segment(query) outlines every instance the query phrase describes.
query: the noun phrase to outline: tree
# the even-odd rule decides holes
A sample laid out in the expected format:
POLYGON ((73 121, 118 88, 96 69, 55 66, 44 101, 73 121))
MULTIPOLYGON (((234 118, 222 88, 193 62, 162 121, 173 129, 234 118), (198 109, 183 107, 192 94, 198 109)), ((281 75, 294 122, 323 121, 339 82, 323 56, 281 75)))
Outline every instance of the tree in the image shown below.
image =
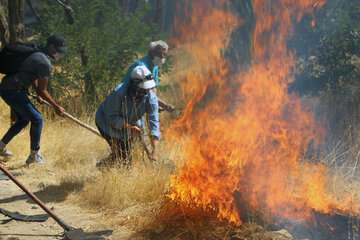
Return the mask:
POLYGON ((82 98, 86 101, 88 107, 91 109, 120 82, 130 63, 141 54, 146 51, 149 41, 158 34, 155 26, 149 21, 144 20, 150 9, 150 5, 143 1, 137 1, 135 6, 132 2, 131 7, 137 7, 124 15, 121 2, 130 3, 126 1, 100 0, 79 0, 71 2, 75 15, 75 22, 71 25, 67 25, 61 13, 59 13, 57 4, 53 2, 42 3, 41 17, 43 20, 36 30, 41 41, 45 39, 50 33, 60 33, 64 35, 69 45, 69 50, 67 56, 61 64, 61 69, 55 72, 52 83, 54 88, 57 90, 55 94, 64 99, 64 100, 78 96, 82 98))
POLYGON ((326 118, 329 122, 330 132, 337 136, 347 130, 353 135, 360 118, 360 43, 360 2, 356 0, 341 1, 339 0, 330 0, 324 9, 320 10, 317 17, 317 28, 303 27, 309 23, 309 19, 301 23, 303 31, 299 31, 291 45, 296 49, 300 56, 297 78, 291 88, 303 94, 319 96, 325 109, 326 118))
POLYGON ((0 2, 0 40, 2 44, 13 43, 20 40, 24 38, 24 29, 23 18, 24 4, 23 0, 10 0, 6 1, 2 0, 0 2))
POLYGON ((353 65, 353 59, 359 56, 360 32, 360 2, 355 0, 343 1, 335 0, 331 0, 325 8, 320 11, 316 19, 318 21, 316 28, 309 28, 309 19, 305 19, 300 25, 300 30, 295 36, 291 44, 301 58, 300 65, 301 70, 298 75, 295 84, 293 88, 305 94, 318 94, 322 91, 327 90, 339 90, 345 87, 353 84, 352 81, 358 77, 355 65, 353 65))
POLYGON ((4 1, 6 0, 2 0, 1 2, 0 0, 0 40, 2 45, 6 44, 8 42, 9 36, 8 28, 7 13, 7 2, 4 1))
POLYGON ((25 31, 23 22, 24 10, 24 1, 22 0, 9 0, 8 3, 8 16, 9 37, 9 41, 10 43, 14 43, 24 38, 24 32, 25 31))

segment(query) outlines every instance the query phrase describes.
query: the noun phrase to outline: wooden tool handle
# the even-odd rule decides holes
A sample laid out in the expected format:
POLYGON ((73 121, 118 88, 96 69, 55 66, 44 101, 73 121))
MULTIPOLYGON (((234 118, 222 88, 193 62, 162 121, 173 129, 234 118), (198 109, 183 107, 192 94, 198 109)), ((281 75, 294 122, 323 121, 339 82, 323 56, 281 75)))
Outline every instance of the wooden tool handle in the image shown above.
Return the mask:
MULTIPOLYGON (((87 124, 81 121, 70 114, 66 112, 63 113, 64 116, 80 126, 88 130, 102 138, 103 138, 101 134, 100 134, 98 130, 87 124)), ((41 99, 41 102, 49 106, 51 106, 51 104, 45 100, 43 99, 41 99)), ((33 95, 29 95, 32 96, 30 97, 37 98, 37 97, 33 95)))
POLYGON ((13 176, 1 163, 0 166, 0 170, 5 174, 22 190, 36 203, 47 213, 65 230, 68 231, 74 230, 74 228, 68 225, 62 220, 54 213, 49 209, 48 209, 42 201, 32 193, 13 176))

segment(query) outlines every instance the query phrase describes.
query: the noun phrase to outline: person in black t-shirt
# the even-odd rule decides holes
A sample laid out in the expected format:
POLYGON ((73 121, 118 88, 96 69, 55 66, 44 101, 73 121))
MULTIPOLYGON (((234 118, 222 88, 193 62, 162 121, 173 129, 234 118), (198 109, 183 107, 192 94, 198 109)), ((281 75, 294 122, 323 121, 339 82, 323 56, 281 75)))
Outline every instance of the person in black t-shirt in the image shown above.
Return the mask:
POLYGON ((30 86, 33 86, 38 96, 51 104, 59 115, 63 115, 64 109, 56 102, 55 102, 47 90, 48 83, 51 72, 52 65, 50 60, 57 61, 62 58, 66 51, 65 41, 63 37, 56 35, 52 35, 47 40, 46 47, 39 51, 32 54, 24 60, 17 73, 5 76, 0 85, 0 94, 2 98, 11 109, 16 116, 16 121, 8 130, 0 141, 0 156, 9 157, 13 155, 10 151, 6 149, 6 145, 23 129, 31 122, 30 135, 30 154, 26 161, 27 164, 36 163, 44 163, 44 159, 39 151, 40 147, 40 141, 43 124, 42 116, 29 99, 27 94, 30 86))

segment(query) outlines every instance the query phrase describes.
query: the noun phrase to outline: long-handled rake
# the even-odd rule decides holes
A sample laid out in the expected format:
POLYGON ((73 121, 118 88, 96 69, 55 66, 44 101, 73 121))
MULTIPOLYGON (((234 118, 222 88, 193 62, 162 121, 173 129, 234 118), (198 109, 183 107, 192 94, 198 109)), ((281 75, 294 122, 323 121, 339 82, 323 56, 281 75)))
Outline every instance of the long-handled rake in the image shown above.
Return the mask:
POLYGON ((90 234, 85 233, 82 229, 78 229, 71 226, 67 224, 48 208, 47 208, 43 202, 32 193, 13 176, 4 166, 0 164, 0 170, 5 174, 23 191, 37 204, 51 217, 64 229, 64 238, 67 240, 85 240, 96 239, 100 240, 105 238, 98 236, 94 236, 90 234))
MULTIPOLYGON (((63 113, 64 117, 65 117, 70 120, 82 127, 88 130, 102 138, 101 133, 100 135, 99 131, 91 126, 81 121, 70 114, 66 112, 63 113)), ((46 105, 51 107, 51 104, 48 102, 42 99, 41 98, 40 102, 45 104, 46 105)), ((35 99, 37 98, 37 96, 32 94, 30 94, 28 95, 35 99)))

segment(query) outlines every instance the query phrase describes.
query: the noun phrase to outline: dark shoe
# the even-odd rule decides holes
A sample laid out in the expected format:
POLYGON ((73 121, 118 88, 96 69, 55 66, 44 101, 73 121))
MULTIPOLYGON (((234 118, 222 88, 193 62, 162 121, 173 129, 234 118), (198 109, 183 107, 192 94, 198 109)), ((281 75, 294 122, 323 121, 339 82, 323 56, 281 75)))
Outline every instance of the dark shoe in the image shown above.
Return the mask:
POLYGON ((33 163, 42 164, 46 163, 45 162, 45 160, 41 154, 37 151, 32 151, 28 157, 26 161, 26 164, 29 165, 33 163))

